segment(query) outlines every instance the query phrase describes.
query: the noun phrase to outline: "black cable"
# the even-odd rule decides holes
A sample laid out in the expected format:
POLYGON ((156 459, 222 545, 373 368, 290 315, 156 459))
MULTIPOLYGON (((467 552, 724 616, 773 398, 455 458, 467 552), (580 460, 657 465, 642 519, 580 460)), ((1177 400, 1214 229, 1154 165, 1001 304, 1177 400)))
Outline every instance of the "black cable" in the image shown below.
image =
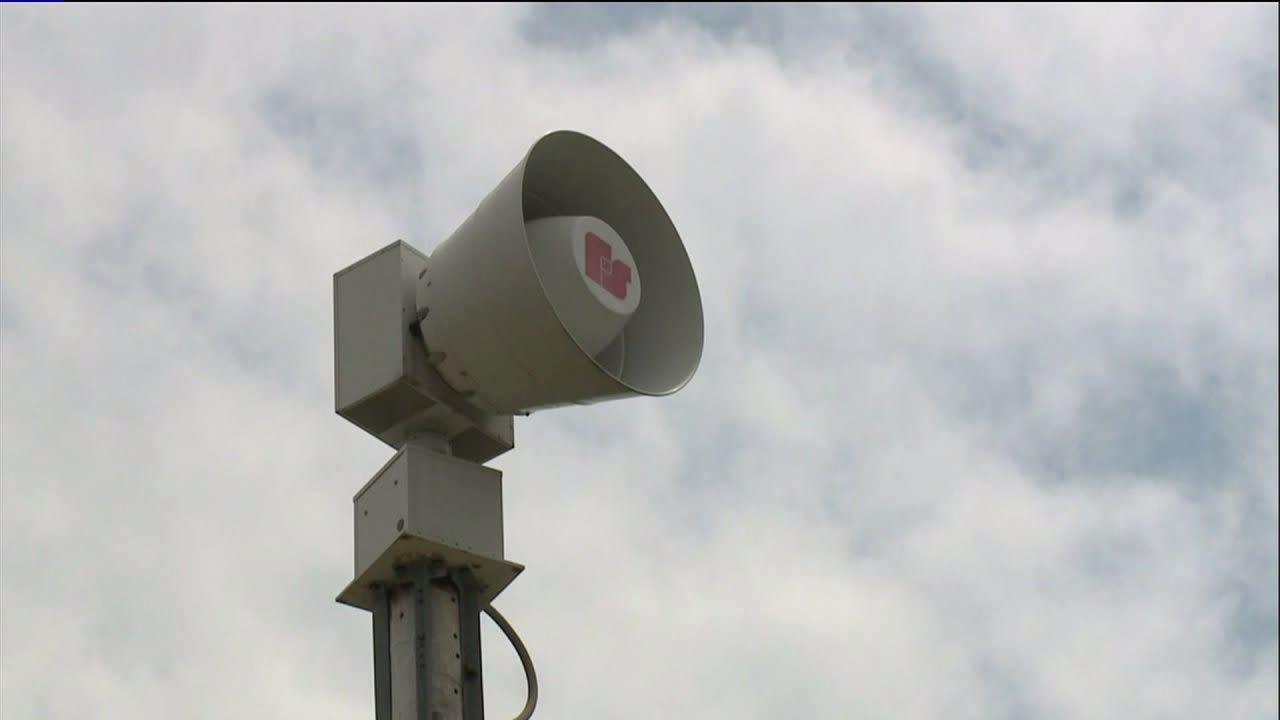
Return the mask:
POLYGON ((533 714, 538 698, 538 687, 536 673, 530 656, 525 646, 509 622, 491 604, 486 604, 483 609, 498 626, 511 643, 518 655, 526 675, 527 687, 527 698, 525 706, 515 720, 529 720, 533 714))

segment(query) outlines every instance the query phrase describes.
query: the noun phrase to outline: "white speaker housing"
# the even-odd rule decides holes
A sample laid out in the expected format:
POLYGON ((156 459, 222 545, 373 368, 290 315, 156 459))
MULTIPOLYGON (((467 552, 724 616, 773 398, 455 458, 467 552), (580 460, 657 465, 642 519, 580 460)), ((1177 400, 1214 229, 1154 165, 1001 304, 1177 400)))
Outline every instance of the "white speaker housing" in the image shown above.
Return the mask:
POLYGON ((637 173, 611 149, 581 133, 560 130, 542 137, 453 234, 435 248, 417 282, 417 310, 428 359, 447 383, 477 406, 492 413, 518 413, 559 406, 589 403, 635 395, 660 396, 676 392, 686 385, 698 368, 703 348, 704 325, 700 295, 688 255, 665 209, 637 173), (550 300, 526 235, 525 223, 557 216, 587 216, 600 219, 624 239, 645 292, 618 337, 593 356, 574 339, 550 300))

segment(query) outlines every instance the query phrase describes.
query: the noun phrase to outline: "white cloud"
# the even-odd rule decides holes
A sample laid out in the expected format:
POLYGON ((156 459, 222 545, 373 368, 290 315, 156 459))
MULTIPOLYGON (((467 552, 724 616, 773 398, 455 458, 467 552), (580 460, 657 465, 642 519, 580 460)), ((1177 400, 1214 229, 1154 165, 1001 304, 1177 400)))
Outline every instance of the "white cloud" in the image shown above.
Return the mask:
MULTIPOLYGON (((1277 137, 1275 8, 1132 9, 1103 16, 1084 8, 874 8, 642 15, 607 33, 596 16, 567 23, 564 7, 151 9, 142 12, 5 7, 0 28, 0 715, 20 717, 368 717, 372 712, 367 616, 331 602, 350 572, 349 498, 390 451, 331 414, 330 274, 399 236, 427 251, 450 231, 542 131, 580 128, 618 149, 652 185, 685 236, 707 308, 708 343, 701 374, 678 396, 541 414, 517 425, 518 449, 494 463, 506 472, 508 554, 530 568, 500 599, 539 662, 545 717, 1199 718, 1276 716, 1277 137)), ((497 716, 521 703, 520 669, 496 636, 486 638, 488 708, 497 716)))

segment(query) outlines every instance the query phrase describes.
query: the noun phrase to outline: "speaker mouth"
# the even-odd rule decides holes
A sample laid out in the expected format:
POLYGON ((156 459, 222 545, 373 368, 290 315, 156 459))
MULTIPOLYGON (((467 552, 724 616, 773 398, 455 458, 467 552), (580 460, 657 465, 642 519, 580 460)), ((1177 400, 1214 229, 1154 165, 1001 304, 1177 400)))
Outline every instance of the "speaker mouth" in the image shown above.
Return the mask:
MULTIPOLYGON (((601 142, 577 131, 557 131, 540 138, 532 147, 525 161, 521 190, 522 212, 525 223, 554 216, 579 215, 595 217, 610 225, 625 241, 633 258, 637 275, 644 278, 645 292, 620 336, 590 358, 598 368, 633 393, 654 396, 672 394, 688 384, 700 364, 704 340, 704 320, 700 295, 693 269, 677 229, 653 192, 629 164, 601 142)), ((548 287, 532 253, 529 258, 545 294, 548 287)), ((561 328, 581 348, 561 319, 561 328)))

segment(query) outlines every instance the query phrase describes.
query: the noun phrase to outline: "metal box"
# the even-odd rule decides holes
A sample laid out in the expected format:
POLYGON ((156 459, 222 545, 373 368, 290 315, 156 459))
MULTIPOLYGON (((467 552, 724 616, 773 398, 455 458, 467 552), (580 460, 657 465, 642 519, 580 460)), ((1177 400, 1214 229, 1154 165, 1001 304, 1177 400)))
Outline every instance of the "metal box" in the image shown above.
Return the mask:
POLYGON ((524 568, 504 560, 501 472, 440 453, 423 443, 411 442, 391 459, 354 497, 355 553, 354 580, 337 600, 366 610, 372 606, 374 585, 396 583, 396 567, 417 559, 439 558, 448 567, 467 567, 481 584, 480 597, 486 603, 504 589, 524 568))
POLYGON ((410 437, 426 431, 446 435, 455 456, 481 464, 514 447, 512 416, 484 413, 449 386, 428 361, 426 347, 411 331, 417 322, 415 280, 427 268, 428 258, 404 242, 398 240, 334 275, 334 340, 335 410, 345 418, 398 450, 410 437))

